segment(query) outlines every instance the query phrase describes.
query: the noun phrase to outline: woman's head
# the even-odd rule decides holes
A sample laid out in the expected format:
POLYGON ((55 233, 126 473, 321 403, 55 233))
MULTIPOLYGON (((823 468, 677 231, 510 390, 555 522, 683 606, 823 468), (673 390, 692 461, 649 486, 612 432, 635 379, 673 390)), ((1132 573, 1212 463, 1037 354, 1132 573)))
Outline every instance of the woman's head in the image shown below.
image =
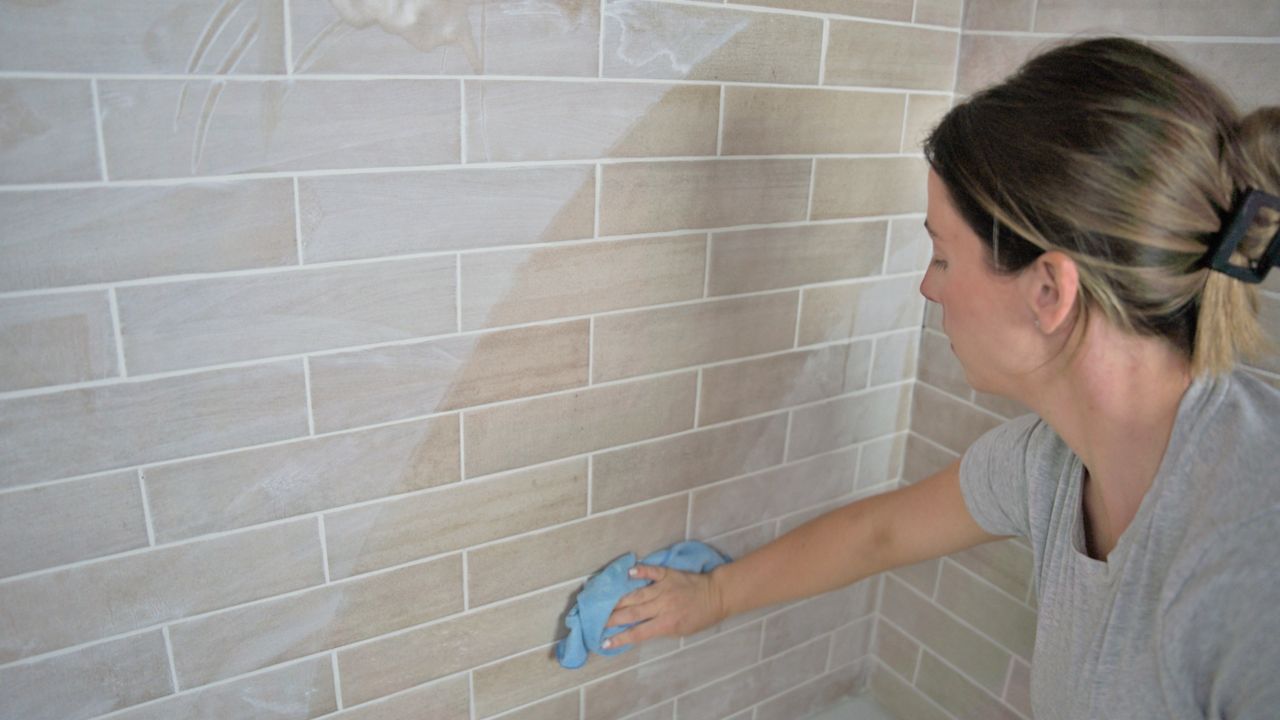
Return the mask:
MULTIPOLYGON (((1189 358, 1194 372, 1226 372, 1240 355, 1258 352, 1266 342, 1257 320, 1256 289, 1207 267, 1205 262, 1231 210, 1248 187, 1280 195, 1280 108, 1264 108, 1242 121, 1222 92, 1161 52, 1129 40, 1108 38, 1072 43, 1034 57, 1006 81, 971 96, 948 113, 925 142, 925 154, 959 217, 985 243, 989 265, 997 275, 1016 276, 1048 251, 1072 261, 1081 312, 1100 311, 1114 326, 1137 334, 1163 338, 1189 358)), ((1280 217, 1265 210, 1233 260, 1240 265, 1262 252, 1280 217)))

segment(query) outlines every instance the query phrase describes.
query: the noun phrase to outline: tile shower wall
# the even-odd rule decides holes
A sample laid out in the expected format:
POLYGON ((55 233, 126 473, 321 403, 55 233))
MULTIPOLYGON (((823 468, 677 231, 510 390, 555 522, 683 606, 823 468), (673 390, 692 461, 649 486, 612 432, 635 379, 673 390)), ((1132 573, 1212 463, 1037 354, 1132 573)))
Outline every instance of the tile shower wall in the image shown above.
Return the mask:
POLYGON ((204 717, 382 719, 794 718, 866 686, 879 580, 801 604, 758 612, 686 641, 661 641, 570 673, 549 659, 562 617, 582 579, 613 557, 697 535, 739 554, 838 502, 891 487, 901 474, 920 333, 924 164, 917 150, 922 131, 949 105, 959 46, 960 0, 758 0, 742 3, 629 0, 138 0, 0 1, 0 507, 0 716, 29 719, 204 717))
MULTIPOLYGON (((1036 595, 1031 581, 1032 553, 1022 540, 1009 540, 982 546, 948 557, 890 573, 885 578, 875 636, 876 665, 870 685, 880 701, 903 720, 1029 718, 1030 661, 1034 642, 1036 595)), ((1078 0, 968 0, 965 7, 956 94, 969 94, 1013 70, 1029 54, 1064 37, 1097 32, 1116 32, 1146 38, 1177 54, 1223 84, 1243 109, 1280 102, 1280 84, 1257 68, 1280 66, 1280 5, 1268 0, 1232 0, 1225 4, 1078 0)), ((949 463, 985 430, 1026 411, 1007 400, 973 391, 948 346, 936 307, 930 306, 926 313, 903 480, 912 483, 949 463)), ((1270 336, 1280 342, 1280 280, 1269 280, 1262 294, 1263 321, 1270 336)), ((1252 369, 1273 384, 1280 385, 1280 357, 1273 354, 1259 360, 1252 369)))

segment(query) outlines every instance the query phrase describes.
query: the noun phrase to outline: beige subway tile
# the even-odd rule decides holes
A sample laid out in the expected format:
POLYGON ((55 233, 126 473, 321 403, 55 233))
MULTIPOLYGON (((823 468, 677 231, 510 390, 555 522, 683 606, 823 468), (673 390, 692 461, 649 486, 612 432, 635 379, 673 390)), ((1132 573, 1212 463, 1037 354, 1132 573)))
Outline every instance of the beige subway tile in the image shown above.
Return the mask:
POLYGON ((901 679, 891 671, 886 670, 883 666, 878 666, 873 673, 870 682, 870 691, 877 701, 896 718, 909 718, 913 720, 953 720, 952 716, 947 713, 907 681, 901 679))
POLYGON ((1093 31, 1121 32, 1127 35, 1228 36, 1280 36, 1280 6, 1266 0, 1239 0, 1226 7, 1209 4, 1181 2, 1177 0, 1142 1, 1134 0, 1040 0, 1036 6, 1034 32, 1070 34, 1093 31))
POLYGON ((856 489, 865 489, 896 480, 901 476, 904 455, 906 450, 908 434, 904 432, 893 436, 874 440, 862 446, 859 461, 856 489))
POLYGON ((417 687, 388 698, 378 700, 337 714, 332 720, 471 720, 469 680, 466 675, 458 675, 440 681, 417 687))
POLYGON ((761 470, 782 463, 787 423, 786 415, 781 414, 658 440, 598 454, 592 460, 592 513, 611 509, 660 496, 691 489, 723 479, 761 470))
POLYGON ((1004 396, 977 391, 974 391, 974 403, 1005 418, 1014 418, 1031 413, 1030 409, 1018 401, 1004 396))
POLYGON ((372 3, 343 3, 337 6, 327 0, 293 0, 292 6, 294 70, 301 73, 410 74, 471 74, 581 76, 597 76, 600 17, 595 3, 577 2, 556 3, 534 11, 517 0, 485 0, 469 3, 413 4, 411 12, 399 13, 403 6, 372 3))
POLYGON ((1019 31, 1028 32, 1032 30, 1035 0, 970 0, 965 5, 963 28, 969 30, 1019 31))
POLYGON ((529 168, 466 169, 299 178, 299 196, 303 253, 307 262, 318 262, 587 238, 592 236, 595 204, 594 169, 588 165, 529 168))
POLYGON ((580 712, 581 694, 579 690, 573 690, 502 715, 493 720, 579 720, 580 712))
POLYGON ((625 720, 675 720, 675 701, 670 701, 661 705, 627 716, 625 720))
POLYGON ((119 375, 113 323, 107 291, 88 292, 13 298, 0 301, 0 392, 104 379, 119 375))
POLYGON ((0 669, 0 716, 19 720, 81 720, 158 698, 173 692, 164 639, 158 629, 149 632, 109 641, 31 663, 19 664, 0 669))
POLYGON ((1029 665, 1016 658, 1012 662, 1010 674, 1004 697, 1005 702, 1026 718, 1030 718, 1032 714, 1030 698, 1030 686, 1031 678, 1029 665))
POLYGON ((940 560, 935 557, 909 565, 897 567, 891 571, 892 576, 913 587, 925 596, 932 598, 936 590, 940 564, 940 560))
POLYGON ((853 489, 858 457, 858 448, 851 448, 702 489, 694 493, 690 524, 691 534, 696 537, 706 537, 745 527, 848 494, 853 489))
POLYGON ((461 261, 462 324, 464 329, 491 327, 701 298, 705 278, 706 238, 702 234, 615 241, 539 249, 463 254, 461 261))
POLYGON ((950 27, 960 27, 963 11, 963 0, 917 0, 914 22, 920 24, 940 25, 950 27))
POLYGON ((700 423, 705 425, 838 396, 866 387, 871 355, 871 341, 859 341, 846 344, 834 345, 711 367, 704 370, 701 391, 700 423))
POLYGON ((584 516, 587 511, 587 460, 583 458, 511 473, 487 480, 469 482, 432 492, 337 511, 325 516, 326 544, 331 577, 345 577, 553 525, 584 516))
POLYGON ((0 10, 0 70, 113 73, 175 73, 188 72, 279 73, 284 71, 283 13, 280 0, 263 0, 236 14, 222 0, 191 0, 158 4, 150 0, 121 0, 106 5, 92 0, 66 0, 56 3, 6 3, 0 10), (245 49, 238 53, 234 47, 243 41, 245 49))
POLYGON ((904 484, 912 484, 944 468, 959 458, 959 454, 941 448, 934 444, 923 439, 913 431, 908 438, 907 449, 904 458, 903 475, 902 479, 904 484))
POLYGON ((170 631, 175 667, 180 688, 199 686, 429 621, 464 609, 462 555, 455 555, 316 589, 172 625, 170 631))
POLYGON ((911 392, 911 388, 905 385, 885 387, 794 411, 788 459, 801 458, 890 434, 906 429, 911 392))
POLYGON ((918 373, 919 380, 958 397, 967 397, 971 389, 967 382, 966 372, 951 347, 948 336, 928 330, 923 332, 920 345, 920 359, 918 373))
POLYGON ((452 337, 438 340, 321 356, 310 358, 313 411, 318 432, 421 415, 582 386, 588 382, 589 322, 579 321, 452 337))
POLYGON ((563 634, 560 621, 574 587, 562 586, 505 604, 480 610, 367 642, 337 652, 344 703, 353 705, 365 702, 553 641, 563 634))
POLYGON ((919 653, 919 644, 892 624, 878 617, 877 622, 873 651, 877 659, 903 677, 912 678, 915 672, 919 653))
POLYGON ((1036 613, 1020 602, 998 591, 952 563, 943 561, 936 601, 945 608, 1026 660, 1030 661, 1034 646, 1036 631, 1036 613))
POLYGON ((875 158, 836 158, 816 160, 812 209, 812 220, 822 220, 874 215, 900 214, 924 211, 926 199, 927 166, 923 159, 911 157, 879 157, 875 158))
MULTIPOLYGON (((1018 715, 958 672, 945 664, 930 652, 924 652, 916 679, 916 687, 940 705, 946 708, 956 716, 968 720, 1018 720, 1018 715)), ((956 663, 967 669, 966 664, 956 663)), ((1000 693, 999 688, 993 692, 1000 693)))
POLYGON ((862 277, 879 273, 884 254, 885 222, 874 221, 749 230, 714 234, 711 240, 709 282, 709 295, 736 294, 862 277))
POLYGON ((294 79, 287 81, 252 82, 193 80, 99 80, 108 175, 113 179, 128 179, 231 174, 249 172, 425 165, 460 162, 460 93, 457 81, 405 80, 313 81, 294 79))
POLYGON ((943 311, 940 305, 936 303, 926 301, 923 325, 924 328, 934 330, 940 333, 945 333, 943 326, 943 311))
POLYGON ((677 496, 636 508, 588 518, 567 525, 468 551, 469 601, 471 605, 481 605, 549 585, 596 572, 609 562, 630 551, 641 557, 683 539, 688 500, 685 496, 677 496))
POLYGON ((0 578, 138 548, 148 544, 141 493, 136 472, 124 472, 93 478, 17 491, 4 495, 0 501, 0 547, 6 548, 0 556, 0 578))
MULTIPOLYGON (((1258 69, 1280 66, 1280 44, 1270 43, 1193 42, 1176 43, 1156 43, 1158 49, 1169 52, 1218 84, 1232 96, 1241 110, 1248 112, 1260 107, 1276 105, 1277 97, 1274 79, 1258 69)), ((1273 5, 1272 17, 1280 17, 1273 5)))
POLYGON ((708 544, 734 559, 740 558, 775 538, 773 522, 769 521, 705 539, 708 544))
POLYGON ((725 90, 722 154, 727 155, 865 153, 895 152, 899 148, 904 109, 904 97, 900 94, 860 92, 824 89, 743 87, 727 86, 725 90))
POLYGON ((784 9, 831 14, 847 15, 907 22, 912 20, 912 0, 745 0, 745 4, 766 6, 784 9))
POLYGON ((916 329, 904 332, 881 336, 875 339, 874 359, 872 365, 869 385, 873 386, 887 384, 916 378, 918 362, 917 358, 920 341, 920 333, 916 329))
MULTIPOLYGON (((5 117, 4 133, 0 133, 0 183, 29 183, 95 180, 101 179, 91 86, 84 80, 0 79, 0 111, 5 117)), ((7 33, 0 29, 0 43, 4 43, 7 33)), ((7 64, 0 58, 0 68, 7 64)), ((6 11, 0 10, 1 19, 6 11)))
POLYGON ((6 260, 0 264, 0 290, 6 291, 125 280, 157 276, 277 266, 297 263, 291 180, 283 179, 185 184, 165 187, 113 187, 0 193, 0 249, 6 260))
MULTIPOLYGON (((960 667, 984 687, 995 693, 1002 692, 1010 653, 996 645, 945 613, 940 607, 926 600, 890 575, 885 581, 881 606, 884 617, 925 645, 926 649, 935 653, 960 667)), ((945 701, 930 693, 941 705, 948 706, 945 701)), ((919 673, 923 675, 925 669, 921 666, 919 673)))
MULTIPOLYGON (((610 235, 798 221, 805 220, 811 173, 811 161, 802 159, 723 159, 717 160, 621 163, 603 167, 600 207, 600 233, 610 235)), ((686 6, 667 6, 682 9, 686 6)))
POLYGON ((1001 424, 1000 420, 920 382, 915 391, 912 416, 916 421, 914 431, 956 453, 962 453, 976 440, 986 432, 1001 424))
POLYGON ((603 46, 603 77, 615 77, 813 84, 818 80, 823 31, 822 20, 776 13, 747 12, 711 6, 685 6, 639 0, 610 0, 605 7, 603 46))
POLYGON ((315 520, 302 520, 183 545, 163 548, 18 579, 0 585, 0 606, 7 610, 0 618, 0 663, 19 659, 168 621, 290 591, 324 582, 318 532, 315 520))
POLYGON ((953 560, 1016 598, 1025 598, 1032 583, 1033 565, 1033 556, 1031 551, 1024 545, 1014 540, 1004 540, 978 545, 950 556, 953 560))
POLYGON ((696 378, 694 373, 681 374, 593 388, 467 412, 464 416, 464 442, 467 449, 466 476, 472 477, 675 433, 692 428, 696 378))
POLYGON ((1019 67, 1026 59, 1061 42, 1060 40, 1034 36, 1006 35, 965 35, 961 39, 955 93, 971 94, 1003 79, 1019 67))
POLYGON ((761 626, 753 624, 680 651, 665 658, 588 685, 584 689, 584 720, 601 720, 624 717, 631 709, 645 707, 676 696, 719 677, 728 675, 755 662, 760 640, 761 626))
POLYGON ((594 656, 583 668, 567 673, 555 659, 554 649, 549 646, 526 652, 487 666, 478 668, 473 672, 477 717, 485 717, 570 688, 576 688, 593 680, 668 654, 679 647, 679 641, 673 638, 653 639, 617 656, 594 656))
POLYGON ((828 641, 824 638, 806 644, 687 694, 677 700, 679 720, 720 720, 757 703, 821 674, 825 669, 828 652, 828 641))
POLYGON ((824 79, 825 85, 848 85, 950 91, 955 73, 956 53, 959 34, 951 31, 858 22, 832 20, 830 28, 824 79))
MULTIPOLYGON (((904 132, 901 151, 905 153, 923 153, 923 145, 929 134, 951 107, 951 98, 944 95, 933 95, 911 94, 908 100, 904 132)), ((928 239, 926 233, 925 238, 926 244, 928 239)))
POLYGON ((799 293, 792 291, 759 296, 713 300, 687 305, 603 316, 594 321, 592 381, 601 382, 788 349, 793 345, 799 293))
POLYGON ((872 652, 873 629, 875 620, 874 616, 868 615, 841 628, 832 634, 831 667, 839 667, 859 660, 866 657, 870 660, 872 652))
POLYGON ((401 340, 456 331, 455 260, 446 257, 411 259, 328 268, 298 270, 122 288, 117 290, 126 363, 132 373, 149 373, 349 346, 401 340))
POLYGON ((836 591, 829 592, 770 615, 765 621, 762 655, 767 658, 798 646, 873 613, 876 601, 876 579, 870 579, 836 591))
POLYGON ((144 469, 151 513, 157 541, 166 542, 212 533, 459 481, 460 477, 460 456, 458 417, 453 415, 334 436, 304 439, 297 442, 144 469))
POLYGON ((717 87, 597 82, 523 82, 489 81, 466 83, 467 111, 468 162, 497 162, 543 160, 588 159, 610 157, 659 157, 716 155, 718 124, 719 92, 717 87))
POLYGON ((131 710, 112 718, 124 720, 167 720, 174 717, 195 720, 220 720, 224 718, 243 718, 247 720, 306 720, 328 714, 337 709, 330 658, 325 656, 302 661, 281 668, 169 698, 131 710))
POLYGON ((871 664, 865 660, 836 669, 764 703, 757 708, 755 720, 791 720, 812 715, 835 704, 840 700, 860 693, 867 685, 871 664))
POLYGON ((308 433, 301 362, 284 362, 140 382, 131 382, 0 401, 0 455, 8 459, 0 473, 0 487, 23 484, 295 437, 308 433))
POLYGON ((888 257, 886 263, 886 270, 890 273, 923 272, 927 270, 927 266, 932 254, 931 240, 924 228, 921 218, 897 218, 890 222, 888 257))

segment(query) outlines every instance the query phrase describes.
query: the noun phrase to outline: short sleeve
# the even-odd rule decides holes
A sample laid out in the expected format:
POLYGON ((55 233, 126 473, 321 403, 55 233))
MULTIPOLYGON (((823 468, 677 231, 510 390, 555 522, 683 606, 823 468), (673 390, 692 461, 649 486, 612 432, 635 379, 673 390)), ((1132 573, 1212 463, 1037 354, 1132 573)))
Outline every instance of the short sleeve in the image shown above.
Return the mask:
POLYGON ((960 469, 960 483, 965 503, 974 520, 987 532, 997 535, 1017 535, 1025 537, 1030 535, 1028 499, 1028 458, 1033 448, 1038 429, 1044 422, 1032 414, 1009 421, 987 432, 971 445, 962 458, 960 469))

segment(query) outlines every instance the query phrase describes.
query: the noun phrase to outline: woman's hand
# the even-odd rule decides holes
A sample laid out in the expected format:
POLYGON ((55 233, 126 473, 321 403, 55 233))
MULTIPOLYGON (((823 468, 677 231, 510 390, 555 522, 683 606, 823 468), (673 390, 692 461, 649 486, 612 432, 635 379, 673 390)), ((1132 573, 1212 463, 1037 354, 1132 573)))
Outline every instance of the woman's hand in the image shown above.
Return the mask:
POLYGON ((618 647, 656 637, 689 635, 720 622, 726 615, 718 588, 713 578, 714 572, 705 574, 687 573, 656 566, 638 565, 631 570, 630 577, 654 581, 650 584, 623 597, 616 606, 606 625, 608 627, 641 623, 605 641, 604 648, 618 647))

